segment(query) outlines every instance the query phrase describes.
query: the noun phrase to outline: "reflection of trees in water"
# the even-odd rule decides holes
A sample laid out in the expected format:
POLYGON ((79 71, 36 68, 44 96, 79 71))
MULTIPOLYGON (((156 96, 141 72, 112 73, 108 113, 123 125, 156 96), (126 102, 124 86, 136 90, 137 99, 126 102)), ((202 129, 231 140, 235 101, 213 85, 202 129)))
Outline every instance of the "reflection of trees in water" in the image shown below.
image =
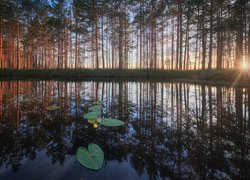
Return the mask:
POLYGON ((247 177, 250 165, 249 154, 249 116, 250 111, 249 90, 244 88, 231 88, 195 85, 180 83, 122 83, 74 82, 70 83, 64 82, 36 81, 38 82, 1 82, 0 91, 0 126, 0 147, 0 166, 10 166, 17 172, 23 159, 34 160, 38 151, 46 149, 47 154, 52 163, 64 164, 66 154, 74 156, 78 146, 86 146, 90 143, 97 143, 104 149, 106 163, 110 160, 129 161, 138 174, 143 174, 145 169, 151 178, 158 176, 164 177, 203 178, 222 176, 229 176, 233 178, 247 177), (94 129, 82 118, 92 100, 102 100, 104 104, 103 115, 120 118, 128 123, 123 127, 117 128, 108 128, 102 127, 94 129), (46 108, 51 105, 58 105, 62 109, 55 111, 47 111, 46 108))

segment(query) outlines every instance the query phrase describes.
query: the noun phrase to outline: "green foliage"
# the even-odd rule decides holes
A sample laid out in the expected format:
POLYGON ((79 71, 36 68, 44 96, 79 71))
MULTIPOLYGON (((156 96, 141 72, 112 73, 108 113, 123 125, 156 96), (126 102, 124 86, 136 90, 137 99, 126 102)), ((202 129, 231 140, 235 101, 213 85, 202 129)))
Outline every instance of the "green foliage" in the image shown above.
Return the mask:
POLYGON ((126 124, 124 122, 118 119, 108 118, 104 119, 103 119, 98 122, 101 124, 107 126, 120 126, 126 124))
POLYGON ((92 120, 97 119, 101 114, 102 113, 98 110, 99 111, 93 111, 86 114, 84 116, 85 119, 92 120))
POLYGON ((88 122, 94 124, 94 128, 96 128, 98 127, 97 123, 107 126, 111 126, 111 127, 124 125, 125 123, 122 121, 118 119, 110 118, 101 119, 100 117, 101 115, 102 102, 100 101, 95 101, 91 107, 89 109, 90 112, 84 115, 84 118, 88 120, 88 122))
POLYGON ((91 111, 100 111, 102 107, 101 105, 96 105, 91 107, 88 109, 91 111))
POLYGON ((100 147, 99 145, 91 143, 91 144, 88 145, 88 149, 87 149, 83 147, 79 147, 77 151, 77 159, 80 163, 81 164, 86 167, 90 169, 97 170, 101 168, 103 164, 104 159, 104 155, 103 151, 100 147))
MULTIPOLYGON (((104 160, 104 154, 101 148, 96 144, 92 143, 88 145, 88 149, 87 149, 83 147, 79 147, 77 151, 77 160, 84 166, 90 169, 97 170, 101 168, 104 160)), ((103 119, 101 120, 100 118, 101 114, 102 102, 100 101, 95 101, 91 107, 89 109, 90 112, 84 115, 84 118, 88 120, 89 123, 93 124, 94 128, 97 128, 99 123, 106 126, 120 126, 125 124, 124 122, 118 119, 110 118, 103 119)))

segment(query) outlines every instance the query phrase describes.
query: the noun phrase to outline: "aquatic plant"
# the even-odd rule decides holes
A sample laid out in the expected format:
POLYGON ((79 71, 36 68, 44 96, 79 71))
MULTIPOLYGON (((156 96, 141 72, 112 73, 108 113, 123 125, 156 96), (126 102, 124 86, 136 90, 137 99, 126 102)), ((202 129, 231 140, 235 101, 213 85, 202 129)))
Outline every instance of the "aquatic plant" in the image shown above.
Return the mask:
MULTIPOLYGON (((104 160, 104 154, 100 146, 96 144, 92 143, 88 144, 88 149, 87 149, 83 147, 79 147, 77 151, 77 160, 84 166, 90 169, 97 170, 101 168, 104 160)), ((93 124, 93 128, 98 128, 98 124, 99 124, 112 127, 119 126, 126 124, 124 122, 118 119, 111 118, 107 118, 101 119, 101 115, 102 103, 103 102, 97 101, 92 104, 94 105, 90 107, 88 113, 84 115, 84 119, 87 119, 89 123, 93 124)))

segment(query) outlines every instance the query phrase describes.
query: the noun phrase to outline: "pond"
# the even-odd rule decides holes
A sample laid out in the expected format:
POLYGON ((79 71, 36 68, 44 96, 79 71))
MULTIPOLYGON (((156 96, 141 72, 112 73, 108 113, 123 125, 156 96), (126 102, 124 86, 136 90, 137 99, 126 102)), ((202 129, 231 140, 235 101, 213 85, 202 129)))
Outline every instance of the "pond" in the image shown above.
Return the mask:
POLYGON ((245 87, 216 86, 212 85, 172 82, 106 82, 88 81, 76 82, 54 81, 35 81, 0 81, 0 179, 120 179, 167 179, 171 178, 196 179, 249 179, 250 175, 250 89, 245 87), (79 163, 76 157, 76 153, 79 147, 86 147, 91 143, 97 144, 104 151, 104 162, 99 170, 90 170, 79 163), (108 127, 100 124, 96 127, 83 118, 91 105, 97 100, 102 102, 101 116, 117 118, 126 123, 122 126, 116 127, 108 127))

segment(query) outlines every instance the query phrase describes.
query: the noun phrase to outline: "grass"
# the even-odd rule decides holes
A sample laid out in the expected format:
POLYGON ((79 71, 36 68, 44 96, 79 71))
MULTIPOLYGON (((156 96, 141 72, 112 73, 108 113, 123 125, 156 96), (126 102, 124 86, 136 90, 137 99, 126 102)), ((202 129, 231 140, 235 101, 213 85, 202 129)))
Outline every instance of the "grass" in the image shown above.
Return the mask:
POLYGON ((150 70, 142 69, 144 70, 134 69, 123 69, 125 70, 117 69, 63 69, 41 70, 23 70, 1 69, 0 74, 1 79, 9 80, 14 79, 37 79, 70 80, 74 80, 93 79, 107 79, 135 80, 165 80, 192 81, 203 81, 235 83, 243 83, 248 81, 249 77, 249 73, 238 70, 232 70, 234 69, 226 70, 158 70, 150 70))

